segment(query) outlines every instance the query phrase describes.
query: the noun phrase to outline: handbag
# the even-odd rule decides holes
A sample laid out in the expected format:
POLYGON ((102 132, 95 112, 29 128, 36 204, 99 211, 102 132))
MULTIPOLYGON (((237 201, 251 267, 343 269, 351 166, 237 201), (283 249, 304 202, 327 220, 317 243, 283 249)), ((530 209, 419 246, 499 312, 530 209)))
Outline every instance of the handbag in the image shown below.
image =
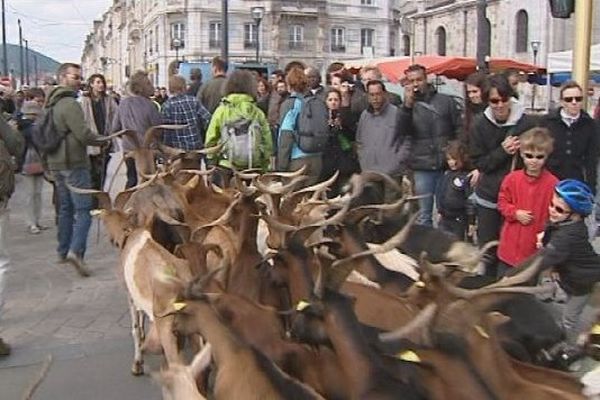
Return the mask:
POLYGON ((27 148, 24 159, 23 166, 22 170, 24 174, 29 175, 38 175, 43 174, 44 170, 41 158, 37 150, 31 146, 27 148))

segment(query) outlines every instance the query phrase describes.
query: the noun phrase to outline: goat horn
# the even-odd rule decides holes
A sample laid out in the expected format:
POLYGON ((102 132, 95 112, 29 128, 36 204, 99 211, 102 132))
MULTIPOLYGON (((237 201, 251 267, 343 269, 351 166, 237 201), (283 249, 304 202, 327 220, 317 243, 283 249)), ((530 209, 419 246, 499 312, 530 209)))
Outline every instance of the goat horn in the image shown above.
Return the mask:
POLYGON ((156 141, 161 132, 159 130, 177 130, 186 128, 189 126, 186 124, 184 125, 159 125, 151 127, 145 132, 143 147, 148 148, 152 142, 156 141))
POLYGON ((196 232, 201 230, 219 225, 222 225, 228 222, 231 218, 233 213, 233 209, 241 200, 241 198, 238 198, 232 202, 228 207, 223 215, 217 219, 207 224, 205 224, 195 229, 193 233, 195 234, 196 232))
POLYGON ((181 157, 185 155, 186 151, 176 148, 161 143, 157 145, 159 152, 167 156, 169 157, 167 158, 173 159, 181 157))
POLYGON ((195 175, 200 176, 205 176, 210 175, 216 170, 216 166, 206 170, 186 169, 182 169, 177 172, 180 173, 186 173, 195 175))
POLYGON ((304 193, 315 192, 319 193, 327 189, 335 182, 339 175, 339 170, 336 171, 330 178, 326 180, 311 186, 306 187, 290 194, 290 197, 304 193))
POLYGON ((221 143, 214 146, 206 148, 190 151, 193 153, 209 155, 210 154, 214 154, 220 152, 224 144, 222 143, 221 143))
POLYGON ((268 215, 261 215, 260 218, 261 218, 266 222, 269 227, 281 232, 285 233, 297 231, 298 227, 280 222, 278 219, 272 216, 268 215))
POLYGON ((501 279, 497 282, 487 286, 484 288, 487 289, 505 287, 519 285, 529 281, 538 274, 542 261, 542 257, 538 254, 528 266, 520 266, 525 268, 515 275, 511 276, 506 276, 501 279))
MULTIPOLYGON (((281 195, 285 194, 289 192, 299 183, 307 179, 307 176, 297 176, 291 180, 288 184, 284 185, 278 185, 276 182, 270 185, 266 185, 261 182, 259 178, 255 180, 254 185, 257 189, 264 193, 275 195, 281 195)), ((292 193, 290 196, 294 195, 292 193)))
POLYGON ((375 181, 382 182, 386 185, 390 186, 394 190, 402 195, 403 189, 394 179, 392 179, 389 175, 382 173, 374 171, 366 171, 361 174, 366 182, 375 181))
POLYGON ((67 187, 71 192, 80 194, 91 195, 98 199, 98 208, 109 210, 113 209, 111 199, 108 193, 100 190, 90 189, 81 188, 75 187, 67 183, 66 184, 67 187))
POLYGON ((533 287, 529 286, 496 287, 492 288, 489 286, 472 290, 460 288, 452 285, 446 282, 442 282, 446 290, 451 294, 462 299, 471 299, 478 296, 500 293, 525 294, 540 294, 547 293, 555 289, 551 286, 537 286, 533 287))
POLYGON ((358 258, 376 254, 385 253, 394 250, 406 240, 408 233, 410 229, 417 217, 419 213, 415 213, 404 226, 401 230, 385 242, 383 244, 375 246, 367 250, 362 251, 340 260, 333 263, 337 266, 354 260, 358 258))
POLYGON ((109 135, 103 136, 97 139, 98 141, 102 141, 103 142, 112 140, 114 138, 120 137, 123 135, 129 135, 134 134, 135 136, 135 131, 124 129, 109 135))
POLYGON ((289 178, 293 178, 297 177, 301 175, 306 171, 307 167, 308 166, 304 165, 301 168, 295 171, 291 172, 273 172, 265 173, 264 176, 274 177, 289 178))
POLYGON ((383 342, 389 342, 399 340, 405 338, 418 331, 425 328, 433 319, 437 310, 437 304, 431 303, 422 309, 416 317, 402 327, 394 331, 379 334, 379 339, 383 342))

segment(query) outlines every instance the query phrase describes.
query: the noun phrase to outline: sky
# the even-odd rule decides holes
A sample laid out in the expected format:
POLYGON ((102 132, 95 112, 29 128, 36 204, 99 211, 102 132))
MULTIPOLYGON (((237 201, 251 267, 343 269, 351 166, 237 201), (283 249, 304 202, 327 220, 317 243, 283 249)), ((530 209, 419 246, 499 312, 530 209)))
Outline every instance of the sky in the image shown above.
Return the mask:
POLYGON ((19 44, 18 19, 21 19, 23 38, 29 40, 29 48, 33 49, 53 58, 59 62, 80 62, 85 38, 92 29, 93 25, 93 20, 101 18, 102 14, 108 10, 114 0, 5 0, 7 42, 13 44, 19 44))

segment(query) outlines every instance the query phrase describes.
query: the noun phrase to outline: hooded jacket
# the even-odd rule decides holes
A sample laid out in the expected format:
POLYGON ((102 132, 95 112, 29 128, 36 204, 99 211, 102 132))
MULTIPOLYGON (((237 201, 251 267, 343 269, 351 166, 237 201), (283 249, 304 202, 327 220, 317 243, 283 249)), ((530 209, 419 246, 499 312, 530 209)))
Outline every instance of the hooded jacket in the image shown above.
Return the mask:
MULTIPOLYGON (((221 130, 226 123, 241 119, 258 120, 261 127, 261 136, 255 139, 254 159, 258 161, 255 167, 259 167, 265 170, 268 168, 272 151, 272 137, 269 125, 264 114, 256 105, 252 97, 246 94, 237 93, 233 93, 224 97, 212 116, 211 120, 206 132, 205 148, 213 147, 221 141, 221 130)), ((218 163, 218 165, 228 168, 232 167, 230 161, 225 158, 225 154, 219 155, 208 155, 208 159, 218 163)))
POLYGON ((550 171, 560 179, 575 179, 585 182, 595 193, 596 189, 596 182, 598 154, 598 145, 600 132, 596 123, 586 112, 582 111, 579 118, 570 127, 562 120, 560 107, 542 118, 541 125, 549 129, 554 139, 554 149, 547 161, 546 166, 550 171))
POLYGON ((506 122, 500 124, 494 118, 490 107, 486 108, 483 114, 477 117, 475 121, 469 148, 471 160, 476 168, 481 172, 481 177, 475 189, 476 203, 480 205, 487 204, 488 208, 495 208, 501 183, 504 177, 510 172, 513 156, 506 153, 501 144, 507 136, 518 136, 522 133, 536 126, 536 118, 529 115, 525 115, 523 106, 513 100, 509 117, 506 122))
POLYGON ((437 92, 433 86, 429 85, 427 91, 422 98, 416 99, 413 108, 401 107, 402 112, 412 117, 412 129, 407 132, 410 136, 411 150, 409 161, 410 168, 414 170, 424 170, 435 171, 444 169, 446 159, 444 149, 449 141, 455 139, 461 130, 462 121, 458 103, 450 96, 437 92))
POLYGON ((90 164, 86 149, 86 145, 101 145, 102 136, 94 133, 86 123, 82 109, 76 98, 76 93, 70 88, 63 86, 58 86, 52 90, 48 97, 45 107, 46 112, 49 107, 53 107, 54 126, 58 133, 65 136, 61 142, 59 148, 54 153, 48 154, 46 160, 49 171, 57 171, 84 168, 89 168, 90 164))

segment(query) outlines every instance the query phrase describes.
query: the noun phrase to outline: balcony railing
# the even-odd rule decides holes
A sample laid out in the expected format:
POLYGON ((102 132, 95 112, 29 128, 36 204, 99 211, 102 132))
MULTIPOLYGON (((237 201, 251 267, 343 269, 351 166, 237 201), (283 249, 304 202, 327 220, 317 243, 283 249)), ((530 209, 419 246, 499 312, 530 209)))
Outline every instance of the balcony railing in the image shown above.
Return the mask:
POLYGON ((337 52, 341 53, 346 51, 346 46, 344 45, 331 45, 331 52, 337 52))
POLYGON ((209 48, 220 48, 221 46, 221 40, 215 40, 211 39, 210 41, 209 39, 209 48))
POLYGON ((244 47, 245 49, 249 49, 256 48, 257 44, 257 42, 255 41, 244 41, 244 47))
POLYGON ((290 41, 288 45, 289 49, 294 50, 303 50, 305 46, 305 43, 303 42, 294 41, 290 41))

